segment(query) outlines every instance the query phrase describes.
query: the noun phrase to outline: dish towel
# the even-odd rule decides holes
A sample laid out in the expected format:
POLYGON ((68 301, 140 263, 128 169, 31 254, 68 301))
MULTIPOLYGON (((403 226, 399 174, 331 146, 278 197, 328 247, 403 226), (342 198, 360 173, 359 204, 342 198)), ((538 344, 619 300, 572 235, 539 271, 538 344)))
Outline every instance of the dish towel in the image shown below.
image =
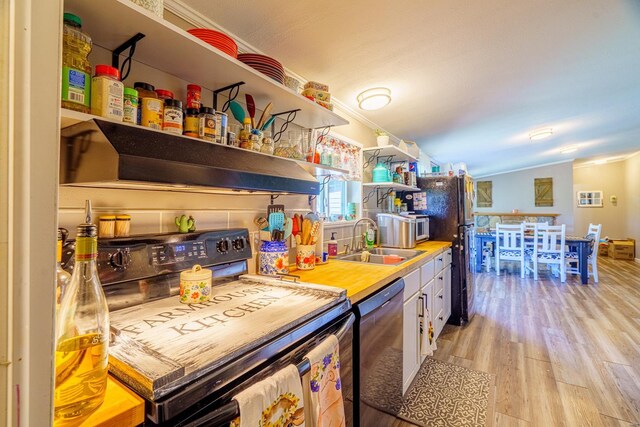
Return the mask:
POLYGON ((340 374, 339 343, 336 335, 331 335, 305 356, 310 361, 311 369, 303 378, 305 406, 305 420, 308 427, 345 427, 345 415, 340 374))
POLYGON ((299 372, 296 366, 290 365, 267 378, 253 385, 234 396, 239 406, 240 417, 231 422, 230 427, 305 427, 303 392, 299 372))
POLYGON ((422 355, 429 356, 433 356, 433 351, 437 349, 436 342, 434 338, 434 329, 429 310, 425 301, 423 304, 424 315, 419 318, 420 336, 420 350, 422 355))

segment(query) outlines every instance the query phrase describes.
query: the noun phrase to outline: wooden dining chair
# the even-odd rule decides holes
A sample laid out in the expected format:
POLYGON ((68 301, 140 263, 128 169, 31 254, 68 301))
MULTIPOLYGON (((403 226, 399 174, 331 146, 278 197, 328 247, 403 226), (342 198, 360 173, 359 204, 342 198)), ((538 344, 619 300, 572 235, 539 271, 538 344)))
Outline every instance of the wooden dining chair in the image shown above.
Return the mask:
POLYGON ((562 282, 566 282, 566 266, 565 255, 566 251, 565 246, 566 228, 564 224, 557 226, 539 223, 536 228, 533 247, 525 249, 527 264, 531 262, 532 266, 527 268, 533 271, 534 279, 538 280, 538 264, 546 264, 552 266, 555 276, 559 274, 562 282))
POLYGON ((496 226, 496 251, 495 255, 496 263, 496 274, 500 276, 500 262, 508 260, 511 261, 519 261, 521 265, 521 278, 524 278, 525 274, 524 230, 524 224, 502 224, 498 223, 496 226))
MULTIPOLYGON (((593 276, 595 283, 598 283, 598 271, 597 264, 600 236, 601 236, 602 224, 589 224, 588 232, 585 237, 586 238, 591 240, 589 248, 588 263, 587 268, 589 276, 593 276), (591 268, 589 272, 589 267, 591 268)), ((569 251, 566 253, 567 273, 572 274, 580 274, 579 255, 577 251, 569 251)))

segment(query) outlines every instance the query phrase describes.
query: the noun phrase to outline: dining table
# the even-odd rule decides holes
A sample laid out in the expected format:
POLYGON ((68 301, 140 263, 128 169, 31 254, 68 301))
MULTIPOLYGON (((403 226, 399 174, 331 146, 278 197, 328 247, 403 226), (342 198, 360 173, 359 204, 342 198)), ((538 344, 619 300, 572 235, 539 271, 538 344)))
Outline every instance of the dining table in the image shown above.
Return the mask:
MULTIPOLYGON (((587 284, 589 276, 588 271, 588 259, 592 242, 591 239, 584 237, 567 235, 565 238, 565 243, 571 251, 577 252, 578 256, 578 260, 581 282, 583 284, 587 284)), ((493 229, 492 231, 476 231, 475 236, 475 246, 477 250, 475 252, 475 266, 476 272, 481 272, 482 268, 483 248, 492 242, 495 249, 496 233, 493 229)), ((533 236, 525 236, 525 240, 529 240, 533 241, 533 236)))

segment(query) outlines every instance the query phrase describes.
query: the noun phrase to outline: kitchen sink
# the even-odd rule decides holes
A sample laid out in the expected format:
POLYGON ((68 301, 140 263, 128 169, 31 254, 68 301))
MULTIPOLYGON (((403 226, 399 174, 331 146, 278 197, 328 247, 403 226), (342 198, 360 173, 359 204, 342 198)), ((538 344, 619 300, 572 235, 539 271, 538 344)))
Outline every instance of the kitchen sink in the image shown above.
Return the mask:
POLYGON ((375 248, 369 251, 370 255, 368 261, 362 261, 361 252, 341 256, 336 259, 343 261, 364 263, 386 265, 399 265, 425 252, 423 251, 406 249, 384 248, 375 248), (390 259, 387 258, 387 262, 385 262, 385 256, 394 255, 398 258, 390 259))

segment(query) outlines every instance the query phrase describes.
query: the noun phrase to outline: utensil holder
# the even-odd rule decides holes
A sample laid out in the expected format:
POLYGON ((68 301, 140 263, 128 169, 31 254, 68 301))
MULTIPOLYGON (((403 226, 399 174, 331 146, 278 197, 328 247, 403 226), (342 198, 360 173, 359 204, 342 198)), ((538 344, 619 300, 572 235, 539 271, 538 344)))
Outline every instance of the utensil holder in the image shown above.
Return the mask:
POLYGON ((315 268, 315 253, 316 245, 298 245, 296 248, 297 252, 296 257, 296 265, 297 269, 302 270, 310 270, 315 268))
POLYGON ((281 274, 289 274, 289 252, 285 242, 279 241, 263 241, 260 248, 259 255, 259 273, 262 275, 267 275, 271 276, 281 274))

